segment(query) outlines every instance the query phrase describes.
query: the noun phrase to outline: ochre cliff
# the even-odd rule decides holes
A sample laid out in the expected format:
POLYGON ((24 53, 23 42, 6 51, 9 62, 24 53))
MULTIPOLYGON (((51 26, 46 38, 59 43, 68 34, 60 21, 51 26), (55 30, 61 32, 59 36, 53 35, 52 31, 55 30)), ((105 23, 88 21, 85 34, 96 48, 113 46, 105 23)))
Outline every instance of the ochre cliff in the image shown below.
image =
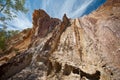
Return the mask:
MULTIPOLYGON (((16 41, 17 42, 13 44, 14 40, 18 39, 19 38, 15 38, 11 39, 10 44, 12 45, 12 49, 8 49, 7 53, 9 53, 0 58, 0 64, 1 62, 0 71, 0 80, 7 80, 5 79, 12 80, 120 80, 120 0, 106 0, 108 1, 95 11, 88 15, 84 16, 81 18, 73 19, 69 19, 65 14, 61 22, 60 20, 55 18, 51 18, 47 13, 42 10, 35 10, 33 14, 33 28, 21 32, 21 34, 25 33, 24 36, 27 32, 27 35, 23 37, 21 41, 20 40, 16 41), (6 56, 10 55, 13 50, 14 52, 14 49, 18 49, 18 53, 6 60, 5 61, 6 56)), ((19 37, 24 35, 19 35, 19 37)))

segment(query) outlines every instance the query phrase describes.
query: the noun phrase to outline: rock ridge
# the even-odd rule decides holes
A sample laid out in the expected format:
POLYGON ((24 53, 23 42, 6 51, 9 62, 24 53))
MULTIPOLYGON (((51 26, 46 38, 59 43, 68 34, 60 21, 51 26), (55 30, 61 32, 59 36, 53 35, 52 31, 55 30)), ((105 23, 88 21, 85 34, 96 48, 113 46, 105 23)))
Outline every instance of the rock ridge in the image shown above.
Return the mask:
MULTIPOLYGON (((95 11, 88 15, 84 16, 81 18, 71 19, 67 18, 66 14, 64 14, 62 22, 60 19, 52 18, 44 11, 40 9, 41 10, 35 10, 33 14, 33 28, 20 33, 23 34, 23 32, 27 33, 27 35, 23 37, 21 41, 16 41, 15 45, 12 47, 20 49, 18 50, 19 54, 17 54, 12 57, 5 62, 6 63, 3 62, 0 67, 0 80, 7 80, 5 79, 12 80, 65 80, 120 80, 120 47, 120 1, 118 0, 107 0, 105 4, 104 4, 99 8, 95 11), (24 44, 25 42, 27 45, 23 47, 20 46, 24 44)), ((4 57, 0 60, 1 61, 3 61, 4 57)), ((11 40, 15 40, 14 38, 11 40)))

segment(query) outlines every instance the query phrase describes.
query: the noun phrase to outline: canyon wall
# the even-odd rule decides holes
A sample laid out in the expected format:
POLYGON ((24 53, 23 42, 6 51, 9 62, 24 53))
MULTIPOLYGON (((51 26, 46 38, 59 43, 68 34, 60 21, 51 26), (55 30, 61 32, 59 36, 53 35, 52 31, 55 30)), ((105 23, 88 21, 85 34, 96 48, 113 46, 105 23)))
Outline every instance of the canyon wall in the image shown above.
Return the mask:
MULTIPOLYGON (((3 62, 4 58, 6 57, 2 56, 0 60, 2 63, 0 67, 0 80, 7 80, 5 79, 12 80, 120 80, 120 0, 106 0, 108 1, 95 11, 94 11, 88 15, 75 19, 71 19, 67 18, 66 13, 63 17, 62 21, 58 19, 54 18, 51 18, 45 11, 41 10, 35 10, 33 14, 33 28, 29 30, 26 30, 26 32, 29 32, 28 35, 19 42, 19 41, 14 44, 13 48, 18 49, 19 54, 16 54, 9 59, 3 62), (21 45, 24 46, 21 51, 21 45), (24 44, 28 44, 25 47, 24 44)), ((12 50, 8 51, 9 52, 14 51, 12 50)))

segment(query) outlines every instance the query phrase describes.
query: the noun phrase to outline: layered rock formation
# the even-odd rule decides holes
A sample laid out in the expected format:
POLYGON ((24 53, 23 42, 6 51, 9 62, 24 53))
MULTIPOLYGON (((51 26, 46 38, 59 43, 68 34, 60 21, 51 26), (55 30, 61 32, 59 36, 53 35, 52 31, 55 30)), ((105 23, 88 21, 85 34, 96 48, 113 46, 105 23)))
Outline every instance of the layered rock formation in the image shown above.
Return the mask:
POLYGON ((58 20, 60 19, 52 18, 46 13, 42 10, 35 10, 33 14, 33 28, 29 30, 29 35, 28 35, 24 38, 22 42, 16 46, 12 46, 15 48, 19 49, 19 54, 16 55, 12 57, 0 66, 0 79, 3 80, 9 79, 10 80, 120 80, 120 1, 118 0, 108 0, 107 2, 95 11, 88 15, 81 18, 75 19, 68 19, 66 15, 63 16, 63 20, 62 21, 58 20), (26 39, 30 39, 27 43, 26 39), (23 46, 26 42, 27 46, 23 46), (23 45, 22 50, 21 49, 21 44, 23 45), (23 42, 26 41, 25 43, 23 42))

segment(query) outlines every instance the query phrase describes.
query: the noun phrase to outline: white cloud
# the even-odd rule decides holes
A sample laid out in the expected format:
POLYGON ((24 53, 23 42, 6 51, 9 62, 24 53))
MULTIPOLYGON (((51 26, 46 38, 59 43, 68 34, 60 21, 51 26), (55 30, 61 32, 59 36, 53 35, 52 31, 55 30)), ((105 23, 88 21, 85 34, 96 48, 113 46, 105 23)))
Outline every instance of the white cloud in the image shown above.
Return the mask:
POLYGON ((13 27, 16 27, 15 29, 24 29, 30 27, 32 27, 32 23, 30 19, 32 19, 27 17, 30 16, 28 17, 32 16, 31 17, 33 16, 31 15, 34 9, 42 8, 43 9, 48 12, 51 17, 56 17, 61 19, 62 18, 64 13, 66 13, 68 17, 73 18, 79 17, 83 15, 87 9, 90 4, 92 4, 93 1, 96 1, 94 0, 78 0, 80 1, 76 0, 54 0, 56 1, 52 0, 38 0, 40 1, 36 0, 32 2, 34 3, 30 3, 33 1, 27 0, 26 2, 26 6, 30 9, 29 10, 28 14, 23 14, 25 13, 18 12, 18 17, 13 20, 9 22, 10 26, 14 26, 9 28, 12 28, 13 30, 13 27), (40 4, 38 3, 36 2, 40 2, 40 4))
POLYGON ((64 14, 65 13, 69 15, 72 10, 74 3, 75 5, 76 0, 66 0, 61 7, 59 14, 61 18, 64 14))
POLYGON ((57 0, 58 1, 50 0, 42 0, 42 9, 46 10, 49 14, 55 14, 51 16, 56 17, 57 17, 61 19, 63 17, 64 13, 66 13, 68 17, 73 18, 79 17, 83 15, 87 8, 94 0, 79 0, 81 1, 73 0, 60 0, 62 1, 57 0), (56 4, 60 6, 59 7, 55 7, 56 4), (76 6, 78 6, 74 9, 73 9, 75 5, 76 6), (50 10, 48 10, 49 7, 50 10), (52 11, 56 10, 55 11, 55 12, 52 11), (51 5, 52 3, 52 7, 51 5), (62 5, 61 3, 62 2, 62 5))
POLYGON ((80 9, 78 9, 72 13, 71 17, 73 18, 78 16, 82 16, 84 12, 85 12, 87 8, 94 0, 87 0, 78 8, 80 9))
MULTIPOLYGON (((24 13, 18 12, 17 17, 13 19, 13 20, 8 22, 8 25, 9 23, 11 27, 12 26, 17 27, 14 29, 23 29, 32 27, 32 23, 27 17, 24 13)), ((13 28, 12 27, 12 29, 13 29, 13 28)))

